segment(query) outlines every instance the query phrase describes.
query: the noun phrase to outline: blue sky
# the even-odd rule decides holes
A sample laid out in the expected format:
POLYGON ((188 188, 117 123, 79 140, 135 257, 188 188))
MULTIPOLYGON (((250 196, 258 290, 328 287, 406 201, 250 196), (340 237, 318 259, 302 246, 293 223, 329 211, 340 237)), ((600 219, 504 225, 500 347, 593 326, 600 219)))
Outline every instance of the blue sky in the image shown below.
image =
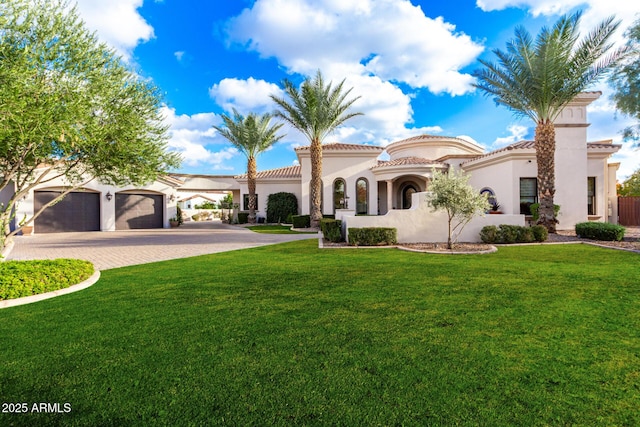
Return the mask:
MULTIPOLYGON (((524 25, 534 36, 542 26, 553 24, 561 14, 582 9, 585 32, 611 13, 623 21, 616 37, 622 43, 624 31, 633 21, 640 8, 628 0, 458 0, 443 1, 366 0, 78 0, 80 15, 102 40, 113 46, 140 75, 153 81, 165 95, 163 111, 170 129, 170 147, 185 157, 180 172, 202 174, 237 174, 245 172, 246 159, 211 127, 221 124, 220 114, 236 109, 242 113, 274 111, 269 94, 280 94, 280 84, 285 78, 297 83, 320 69, 327 80, 338 82, 344 79, 346 87, 353 87, 351 95, 360 97, 353 109, 365 114, 347 123, 324 142, 367 143, 381 145, 423 133, 470 138, 490 150, 533 136, 533 123, 518 117, 471 88, 473 71, 479 67, 478 59, 494 60, 492 49, 503 49, 518 25, 524 25)), ((603 91, 603 96, 589 109, 589 141, 610 139, 621 143, 619 131, 631 121, 616 114, 609 97, 611 92, 604 81, 589 89, 603 91)), ((291 165, 296 161, 294 147, 308 143, 296 130, 283 128, 284 139, 258 158, 258 168, 262 170, 291 165)), ((618 178, 624 178, 640 167, 640 153, 627 146, 612 160, 621 162, 618 178)))

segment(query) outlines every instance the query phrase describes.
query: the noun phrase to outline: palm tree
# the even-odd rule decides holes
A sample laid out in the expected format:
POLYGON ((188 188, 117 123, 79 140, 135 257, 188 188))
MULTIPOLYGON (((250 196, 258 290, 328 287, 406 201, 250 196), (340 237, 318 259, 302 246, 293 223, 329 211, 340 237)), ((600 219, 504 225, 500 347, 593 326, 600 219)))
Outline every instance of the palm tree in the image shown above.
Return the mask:
POLYGON ((604 20, 580 42, 578 28, 581 16, 579 12, 561 17, 552 28, 543 28, 535 40, 522 26, 515 30, 515 39, 508 43, 506 52, 497 49, 493 51, 498 58, 498 64, 480 60, 485 67, 474 74, 478 81, 474 86, 494 97, 497 104, 506 106, 517 114, 529 117, 536 123, 535 142, 539 203, 539 222, 551 232, 555 232, 557 221, 555 217, 553 199, 555 191, 555 129, 553 123, 564 107, 617 63, 625 49, 618 49, 608 54, 612 47, 609 39, 619 24, 612 16, 604 20))
POLYGON ((247 172, 249 196, 249 213, 248 220, 252 225, 256 220, 257 199, 256 194, 256 174, 257 170, 256 157, 285 136, 283 135, 277 136, 276 133, 283 125, 282 123, 270 125, 272 114, 264 114, 258 117, 255 113, 250 113, 245 117, 234 109, 233 112, 233 118, 223 114, 221 116, 224 123, 225 127, 213 126, 222 136, 228 140, 247 157, 247 172))
POLYGON ((311 226, 317 228, 322 217, 321 201, 322 157, 322 142, 324 138, 347 120, 363 113, 347 111, 359 97, 348 100, 346 98, 352 89, 347 90, 343 93, 344 80, 334 87, 330 81, 326 86, 321 73, 319 70, 313 79, 307 78, 299 90, 292 82, 284 80, 284 91, 291 101, 271 95, 274 102, 282 109, 275 114, 304 134, 310 140, 311 174, 310 188, 311 206, 311 226))

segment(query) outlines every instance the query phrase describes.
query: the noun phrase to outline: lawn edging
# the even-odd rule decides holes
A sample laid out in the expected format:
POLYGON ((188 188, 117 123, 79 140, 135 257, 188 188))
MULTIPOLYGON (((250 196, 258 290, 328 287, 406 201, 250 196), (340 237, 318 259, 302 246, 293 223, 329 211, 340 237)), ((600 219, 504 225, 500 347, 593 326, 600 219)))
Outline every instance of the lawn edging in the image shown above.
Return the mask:
POLYGON ((70 286, 69 287, 41 294, 18 298, 0 301, 0 309, 28 304, 75 292, 88 288, 97 282, 100 277, 100 271, 96 270, 88 279, 78 284, 70 286))

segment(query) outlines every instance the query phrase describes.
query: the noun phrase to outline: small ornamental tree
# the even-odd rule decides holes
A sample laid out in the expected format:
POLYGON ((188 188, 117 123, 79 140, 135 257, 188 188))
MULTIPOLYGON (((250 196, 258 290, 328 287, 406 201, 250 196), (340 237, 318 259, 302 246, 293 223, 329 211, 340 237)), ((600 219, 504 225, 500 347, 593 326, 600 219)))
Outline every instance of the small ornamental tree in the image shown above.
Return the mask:
POLYGON ((469 177, 462 172, 458 173, 453 170, 443 173, 434 170, 432 180, 429 185, 428 189, 427 202, 433 207, 434 211, 445 210, 448 220, 448 233, 447 248, 452 249, 453 245, 464 228, 471 220, 475 215, 483 215, 490 207, 486 194, 481 194, 468 184, 469 177))
POLYGON ((24 225, 30 225, 45 208, 60 201, 65 195, 95 179, 104 184, 124 185, 129 184, 143 185, 152 181, 161 173, 180 166, 180 154, 167 150, 167 130, 160 112, 161 92, 126 66, 113 50, 98 41, 95 35, 86 29, 75 7, 70 7, 68 0, 3 0, 0 4, 0 190, 11 196, 0 207, 0 247, 24 225), (68 184, 63 192, 12 231, 10 225, 17 206, 36 186, 44 184, 63 177, 68 184))
POLYGON ((618 191, 618 196, 640 196, 640 169, 638 169, 621 185, 619 186, 618 191))

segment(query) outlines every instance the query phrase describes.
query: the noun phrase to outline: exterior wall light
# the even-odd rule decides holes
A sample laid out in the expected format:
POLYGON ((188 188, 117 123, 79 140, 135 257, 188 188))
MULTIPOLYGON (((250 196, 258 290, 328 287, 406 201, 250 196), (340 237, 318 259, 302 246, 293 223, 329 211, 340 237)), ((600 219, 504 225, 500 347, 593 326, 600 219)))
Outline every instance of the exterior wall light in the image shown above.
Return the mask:
POLYGON ((172 202, 175 200, 175 195, 173 194, 171 194, 169 198, 169 201, 172 202))
POLYGON ((109 192, 107 192, 107 194, 105 196, 108 201, 111 201, 113 197, 113 195, 109 192))

